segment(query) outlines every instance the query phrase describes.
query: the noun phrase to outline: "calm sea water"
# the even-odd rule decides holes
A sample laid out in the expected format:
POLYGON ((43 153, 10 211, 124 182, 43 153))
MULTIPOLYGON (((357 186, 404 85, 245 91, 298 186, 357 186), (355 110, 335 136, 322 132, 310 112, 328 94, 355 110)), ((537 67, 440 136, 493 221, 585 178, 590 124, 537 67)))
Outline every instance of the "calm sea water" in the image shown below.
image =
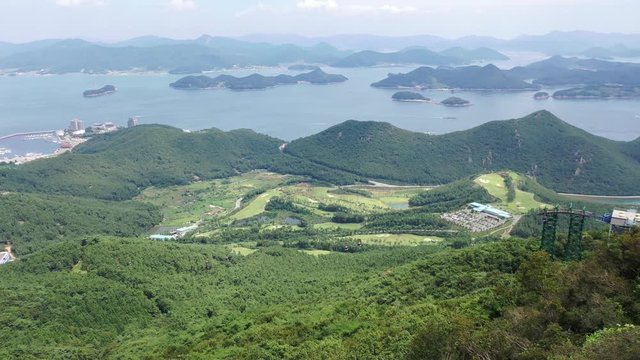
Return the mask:
MULTIPOLYGON (((616 140, 631 140, 640 136, 640 100, 625 100, 581 101, 559 100, 534 101, 531 92, 499 93, 458 92, 454 95, 469 99, 475 105, 463 108, 449 108, 433 104, 393 102, 390 96, 396 91, 371 88, 369 84, 384 78, 390 72, 410 72, 414 67, 342 69, 325 68, 326 72, 343 74, 351 80, 344 83, 324 86, 304 85, 282 86, 266 90, 238 92, 225 90, 187 91, 174 90, 168 85, 181 76, 162 74, 112 75, 85 75, 79 74, 40 76, 0 76, 0 136, 16 132, 61 129, 67 127, 71 118, 81 118, 87 126, 94 122, 112 121, 123 126, 129 116, 141 116, 140 123, 160 123, 193 130, 215 127, 225 130, 240 128, 250 128, 262 133, 289 140, 313 134, 348 119, 386 121, 405 129, 438 134, 467 129, 489 121, 522 117, 537 110, 547 109, 566 121, 592 133, 616 140), (109 96, 87 99, 81 95, 84 90, 101 87, 106 84, 114 84, 119 92, 109 96)), ((265 75, 292 73, 284 69, 225 71, 238 77, 257 72, 265 75)), ((449 91, 425 91, 424 95, 438 101, 451 96, 449 91)))

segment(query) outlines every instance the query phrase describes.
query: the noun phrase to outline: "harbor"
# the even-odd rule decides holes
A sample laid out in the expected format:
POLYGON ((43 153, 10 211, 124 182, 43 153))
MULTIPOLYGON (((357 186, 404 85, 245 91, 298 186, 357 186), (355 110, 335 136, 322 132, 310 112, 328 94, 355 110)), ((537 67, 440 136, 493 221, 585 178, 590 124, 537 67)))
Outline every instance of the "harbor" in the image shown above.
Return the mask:
MULTIPOLYGON (((58 156, 71 150, 77 146, 90 139, 90 135, 101 134, 116 131, 123 128, 118 126, 112 122, 104 122, 94 123, 86 129, 83 121, 78 119, 73 119, 65 130, 51 130, 24 132, 20 132, 7 135, 0 135, 0 164, 11 164, 18 165, 40 159, 58 156)), ((138 117, 130 117, 127 123, 127 127, 132 127, 138 125, 138 117)))

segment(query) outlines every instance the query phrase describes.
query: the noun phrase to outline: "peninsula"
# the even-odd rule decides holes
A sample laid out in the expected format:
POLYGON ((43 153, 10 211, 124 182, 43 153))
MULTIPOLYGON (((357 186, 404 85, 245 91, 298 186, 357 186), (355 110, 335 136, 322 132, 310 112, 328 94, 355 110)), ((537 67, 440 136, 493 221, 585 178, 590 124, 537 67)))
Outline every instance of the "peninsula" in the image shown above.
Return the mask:
POLYGON ((87 90, 83 92, 83 96, 86 97, 95 97, 107 95, 112 94, 116 92, 116 87, 112 85, 106 85, 99 89, 97 89, 87 90))
POLYGON ((293 76, 288 75, 266 76, 255 74, 240 78, 228 75, 222 75, 212 78, 203 75, 197 76, 189 76, 182 78, 175 82, 170 84, 172 88, 184 90, 197 90, 204 89, 225 88, 233 90, 259 90, 281 85, 305 83, 314 84, 327 84, 343 82, 349 80, 345 77, 337 74, 327 74, 319 68, 311 72, 293 76))

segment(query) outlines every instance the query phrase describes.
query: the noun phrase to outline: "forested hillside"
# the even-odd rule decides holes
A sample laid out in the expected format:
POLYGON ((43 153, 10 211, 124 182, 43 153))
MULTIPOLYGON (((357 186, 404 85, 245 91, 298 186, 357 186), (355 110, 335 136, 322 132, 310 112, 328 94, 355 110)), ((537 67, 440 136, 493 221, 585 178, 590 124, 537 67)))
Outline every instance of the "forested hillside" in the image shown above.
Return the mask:
POLYGON ((47 244, 81 236, 98 235, 102 234, 120 236, 140 236, 161 221, 161 214, 158 208, 151 205, 132 201, 120 202, 113 202, 66 196, 56 196, 35 194, 7 193, 0 196, 0 239, 12 242, 14 253, 22 255, 43 249, 47 244))
POLYGON ((355 173, 362 176, 393 181, 429 184, 442 184, 485 171, 509 169, 533 176, 543 185, 559 192, 567 192, 601 194, 637 194, 637 184, 640 180, 640 167, 637 141, 627 143, 614 141, 595 136, 565 123, 547 111, 541 111, 521 119, 490 122, 469 130, 440 135, 430 135, 402 130, 385 123, 349 121, 328 129, 316 135, 294 141, 287 148, 288 153, 317 163, 355 173))
POLYGON ((552 262, 544 252, 535 252, 537 241, 509 240, 457 250, 429 246, 368 251, 356 254, 338 254, 316 257, 272 244, 252 255, 239 257, 220 245, 181 245, 140 240, 93 237, 86 240, 60 243, 0 269, 0 301, 4 355, 10 358, 45 358, 49 359, 122 358, 345 359, 418 359, 483 358, 632 359, 639 349, 637 328, 629 324, 639 323, 637 284, 640 233, 613 240, 606 248, 601 238, 591 242, 586 260, 570 263, 552 262))
POLYGON ((66 194, 112 200, 132 199, 140 190, 150 186, 164 186, 189 183, 201 179, 221 178, 257 169, 269 169, 282 172, 313 176, 320 179, 340 183, 355 181, 355 176, 320 166, 282 154, 278 149, 283 141, 248 130, 237 130, 226 132, 214 129, 191 133, 187 133, 175 128, 159 125, 146 125, 119 131, 114 133, 96 136, 90 141, 76 148, 73 152, 56 158, 33 162, 18 167, 0 168, 0 190, 39 192, 53 194, 66 194))

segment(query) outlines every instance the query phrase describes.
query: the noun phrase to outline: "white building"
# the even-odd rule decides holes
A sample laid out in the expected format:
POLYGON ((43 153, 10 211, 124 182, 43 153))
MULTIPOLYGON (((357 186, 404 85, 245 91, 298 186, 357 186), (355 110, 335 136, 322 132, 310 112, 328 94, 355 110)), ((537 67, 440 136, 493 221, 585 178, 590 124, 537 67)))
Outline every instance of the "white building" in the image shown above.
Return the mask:
POLYGON ((628 227, 637 226, 640 222, 640 215, 636 209, 622 210, 618 209, 614 209, 612 213, 611 221, 611 225, 618 226, 628 227))

